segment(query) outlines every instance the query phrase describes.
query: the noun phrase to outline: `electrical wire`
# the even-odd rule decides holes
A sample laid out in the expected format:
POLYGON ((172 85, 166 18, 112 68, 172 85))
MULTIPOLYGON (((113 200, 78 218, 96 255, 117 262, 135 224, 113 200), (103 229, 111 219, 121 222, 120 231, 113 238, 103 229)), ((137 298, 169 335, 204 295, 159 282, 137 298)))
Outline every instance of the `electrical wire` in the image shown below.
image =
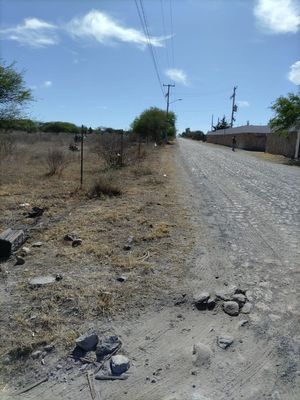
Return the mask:
POLYGON ((163 88, 162 82, 160 76, 157 62, 156 57, 152 43, 148 25, 145 12, 143 5, 142 0, 139 0, 140 6, 140 8, 137 1, 138 0, 135 0, 135 3, 139 17, 142 27, 143 30, 148 43, 148 47, 150 54, 153 63, 157 78, 164 100, 165 100, 165 94, 163 88))
MULTIPOLYGON (((160 0, 161 10, 162 21, 163 29, 163 33, 164 37, 167 37, 166 25, 165 14, 163 3, 163 0, 160 0)), ((167 68, 170 69, 170 58, 168 48, 167 42, 166 44, 166 54, 167 68)))

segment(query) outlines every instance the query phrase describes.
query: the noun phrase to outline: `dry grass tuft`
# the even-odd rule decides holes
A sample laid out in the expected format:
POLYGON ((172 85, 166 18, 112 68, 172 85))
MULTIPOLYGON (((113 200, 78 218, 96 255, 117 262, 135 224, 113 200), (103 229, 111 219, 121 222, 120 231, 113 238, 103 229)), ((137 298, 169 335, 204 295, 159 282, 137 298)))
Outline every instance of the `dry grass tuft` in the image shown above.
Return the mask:
POLYGON ((120 196, 122 192, 120 187, 112 176, 109 172, 98 177, 96 182, 92 185, 88 193, 88 197, 93 198, 98 198, 104 196, 114 197, 115 196, 120 196))
POLYGON ((153 172, 152 169, 149 164, 138 164, 134 166, 133 166, 131 170, 132 170, 133 174, 138 177, 152 175, 153 172))
POLYGON ((170 228, 168 224, 164 222, 160 222, 162 223, 155 224, 150 234, 144 237, 143 239, 146 240, 152 240, 164 238, 170 236, 170 228))
POLYGON ((61 175, 62 172, 66 167, 68 163, 68 159, 65 153, 65 152, 60 149, 57 149, 53 148, 48 150, 48 155, 47 153, 46 161, 48 169, 47 175, 50 176, 56 175, 61 175))

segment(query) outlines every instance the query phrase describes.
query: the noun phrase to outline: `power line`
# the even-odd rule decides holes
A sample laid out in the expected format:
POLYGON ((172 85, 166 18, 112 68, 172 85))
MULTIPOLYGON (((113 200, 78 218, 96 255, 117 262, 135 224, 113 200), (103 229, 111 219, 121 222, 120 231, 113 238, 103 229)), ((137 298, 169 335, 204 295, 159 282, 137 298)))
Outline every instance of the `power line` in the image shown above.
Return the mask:
POLYGON ((162 82, 160 76, 157 62, 156 57, 152 43, 147 22, 145 11, 143 5, 142 0, 139 0, 140 5, 140 9, 137 0, 135 0, 135 2, 137 10, 144 33, 148 43, 149 52, 153 62, 154 67, 161 91, 164 99, 165 99, 165 94, 163 89, 162 82))
MULTIPOLYGON (((165 15, 163 3, 163 0, 160 0, 161 9, 162 21, 163 29, 163 33, 164 37, 167 37, 166 24, 165 19, 165 15)), ((168 46, 166 42, 166 51, 167 67, 170 68, 170 59, 169 55, 168 46)))

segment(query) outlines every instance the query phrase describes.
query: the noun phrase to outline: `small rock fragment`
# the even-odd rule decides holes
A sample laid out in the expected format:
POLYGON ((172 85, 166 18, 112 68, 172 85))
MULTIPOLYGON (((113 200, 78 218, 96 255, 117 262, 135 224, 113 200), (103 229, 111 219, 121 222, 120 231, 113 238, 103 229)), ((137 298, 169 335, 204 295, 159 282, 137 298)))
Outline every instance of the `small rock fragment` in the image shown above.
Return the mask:
POLYGON ((127 280, 127 276, 123 275, 118 276, 116 279, 118 282, 125 282, 127 280))
POLYGON ((211 361, 212 353, 211 349, 207 346, 201 343, 198 343, 193 346, 193 354, 195 358, 193 362, 193 364, 197 367, 205 366, 209 366, 211 361))
POLYGON ((123 249, 127 251, 131 250, 134 240, 134 237, 133 236, 129 236, 127 240, 127 242, 124 246, 123 249))
POLYGON ((227 301, 223 303, 223 308, 224 312, 231 316, 237 316, 239 313, 239 306, 237 302, 233 301, 227 301))
POLYGON ((31 355, 31 356, 33 359, 37 359, 40 358, 41 354, 42 356, 42 351, 38 350, 36 351, 34 351, 31 355))
POLYGON ((76 247, 82 244, 82 239, 78 238, 76 239, 74 239, 72 243, 72 247, 76 247))
POLYGON ((29 280, 29 285, 33 288, 42 286, 50 284, 55 282, 56 280, 56 278, 52 276, 38 276, 40 277, 36 277, 29 280))
POLYGON ((59 281, 63 279, 63 278, 62 274, 56 274, 55 279, 57 281, 59 281))
POLYGON ((33 242, 32 247, 41 247, 43 244, 43 242, 39 241, 34 243, 33 242))
POLYGON ((130 362, 128 358, 126 356, 120 355, 114 355, 116 356, 112 356, 110 363, 111 370, 113 375, 120 375, 128 370, 130 366, 130 362))
POLYGON ((43 215, 44 211, 44 209, 39 207, 35 207, 37 206, 33 207, 31 211, 29 212, 28 213, 28 217, 31 218, 35 218, 40 216, 43 215))
POLYGON ((242 327, 249 323, 249 321, 247 320, 243 320, 239 321, 238 325, 241 327, 242 327))
POLYGON ((208 292, 203 292, 199 294, 194 296, 193 301, 195 305, 198 310, 203 310, 207 309, 207 302, 210 296, 208 292))
POLYGON ((118 336, 112 335, 101 339, 97 346, 96 350, 97 360, 102 359, 105 355, 110 354, 114 351, 120 346, 121 342, 118 336))
POLYGON ((29 254, 30 253, 30 249, 29 247, 25 247, 24 245, 20 251, 20 255, 24 257, 25 256, 29 254))
POLYGON ((246 298, 245 295, 238 293, 239 294, 235 294, 232 296, 232 300, 237 302, 238 303, 240 307, 246 302, 246 298))
POLYGON ((251 312, 252 308, 252 304, 250 302, 246 302, 243 306, 241 310, 241 313, 245 314, 249 314, 251 312))
POLYGON ((54 350, 55 346, 54 344, 49 344, 45 346, 44 347, 44 351, 46 351, 48 353, 54 350))
POLYGON ((217 301, 217 300, 216 296, 210 296, 207 302, 207 309, 209 310, 213 310, 215 308, 217 301))
POLYGON ((254 298, 253 300, 253 292, 249 290, 247 290, 245 296, 246 294, 246 297, 249 302, 253 302, 254 298))
POLYGON ((216 292, 215 293, 217 298, 225 301, 229 301, 231 297, 229 293, 227 291, 223 290, 216 290, 216 292))
POLYGON ((97 334, 93 333, 92 334, 88 334, 82 335, 76 339, 76 345, 85 351, 89 351, 94 349, 97 345, 99 340, 97 334))
POLYGON ((233 337, 229 336, 218 336, 217 341, 218 346, 223 349, 227 349, 233 342, 234 341, 233 337))
POLYGON ((20 257, 21 256, 16 256, 16 261, 15 265, 23 265, 25 262, 24 258, 20 257))

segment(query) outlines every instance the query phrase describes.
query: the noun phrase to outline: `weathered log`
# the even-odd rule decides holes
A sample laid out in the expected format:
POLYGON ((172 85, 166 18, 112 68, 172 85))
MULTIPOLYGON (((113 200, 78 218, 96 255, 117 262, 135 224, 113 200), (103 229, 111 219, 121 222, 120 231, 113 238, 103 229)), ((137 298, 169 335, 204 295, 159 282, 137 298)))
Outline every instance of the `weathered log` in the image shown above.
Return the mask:
POLYGON ((25 235, 23 230, 13 230, 9 228, 0 234, 0 258, 7 258, 23 244, 25 240, 25 235))

